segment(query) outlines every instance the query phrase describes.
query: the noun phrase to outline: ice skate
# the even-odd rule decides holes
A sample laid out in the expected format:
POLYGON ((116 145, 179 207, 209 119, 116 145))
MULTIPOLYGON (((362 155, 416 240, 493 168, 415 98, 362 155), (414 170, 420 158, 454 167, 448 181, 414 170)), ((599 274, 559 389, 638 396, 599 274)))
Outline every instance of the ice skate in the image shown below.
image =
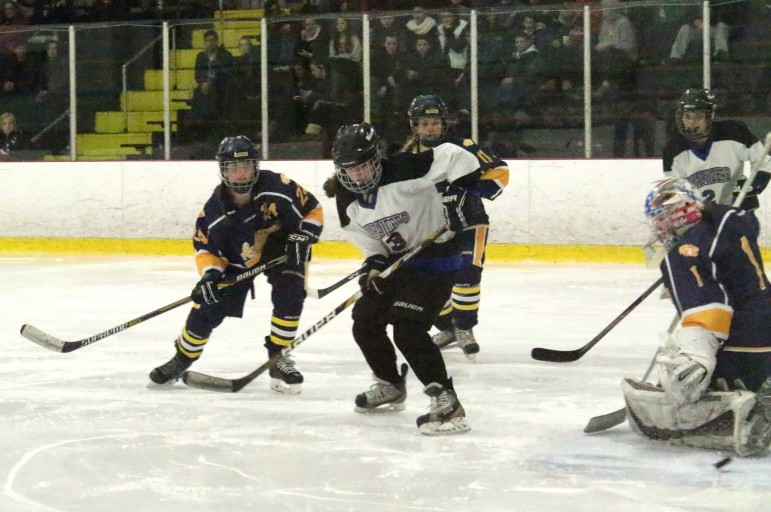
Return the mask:
POLYGON ((455 336, 457 343, 463 351, 463 352, 470 361, 475 362, 478 353, 480 349, 479 345, 476 340, 472 329, 467 329, 469 330, 455 328, 455 336))
POLYGON ((304 381, 304 377, 296 367, 294 361, 288 356, 284 354, 269 370, 269 375, 271 380, 270 385, 271 389, 278 392, 290 394, 299 394, 301 391, 301 386, 304 381))
POLYGON ((441 331, 433 336, 432 339, 433 343, 439 348, 443 350, 455 346, 456 342, 456 337, 455 330, 452 326, 451 328, 441 331))
POLYGON ((761 386, 756 395, 756 403, 747 421, 748 425, 746 431, 747 436, 746 441, 742 440, 741 447, 737 449, 737 453, 742 456, 758 454, 766 450, 771 442, 771 376, 761 386))
POLYGON ((361 413, 371 413, 394 412, 402 411, 405 407, 404 403, 407 395, 405 378, 409 368, 404 362, 401 366, 401 381, 395 384, 385 381, 379 379, 371 386, 369 391, 357 395, 355 399, 355 406, 354 411, 361 413))
POLYGON ((459 434, 469 431, 470 427, 466 421, 465 411, 458 399, 454 390, 446 388, 437 383, 432 383, 424 388, 424 393, 431 397, 431 403, 429 413, 417 417, 417 425, 422 434, 431 436, 459 434))
POLYGON ((189 368, 195 359, 190 358, 179 352, 177 352, 173 358, 167 362, 151 371, 149 377, 152 383, 151 386, 171 386, 179 380, 183 372, 189 368))

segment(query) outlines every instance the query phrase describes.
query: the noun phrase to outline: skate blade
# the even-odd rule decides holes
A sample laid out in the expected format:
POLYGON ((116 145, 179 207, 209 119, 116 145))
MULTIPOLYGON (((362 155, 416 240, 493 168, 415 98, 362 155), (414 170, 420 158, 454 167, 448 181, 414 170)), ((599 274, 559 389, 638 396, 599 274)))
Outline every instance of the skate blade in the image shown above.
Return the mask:
POLYGON ((180 379, 171 379, 165 383, 159 384, 151 380, 147 383, 146 388, 154 390, 166 390, 172 388, 180 379))
POLYGON ((438 422, 431 422, 425 423, 419 427, 421 434, 429 436, 437 436, 461 434, 469 431, 470 427, 466 421, 465 417, 461 418, 455 418, 444 423, 438 422))
POLYGON ((453 341, 443 345, 437 347, 442 351, 454 348, 459 346, 457 342, 453 341))
POLYGON ((375 408, 366 408, 355 406, 353 411, 362 414, 384 414, 403 411, 405 408, 405 403, 395 403, 393 404, 385 404, 375 408))
POLYGON ((301 393, 302 384, 287 384, 279 379, 271 379, 270 388, 275 391, 280 393, 292 395, 296 395, 301 393))

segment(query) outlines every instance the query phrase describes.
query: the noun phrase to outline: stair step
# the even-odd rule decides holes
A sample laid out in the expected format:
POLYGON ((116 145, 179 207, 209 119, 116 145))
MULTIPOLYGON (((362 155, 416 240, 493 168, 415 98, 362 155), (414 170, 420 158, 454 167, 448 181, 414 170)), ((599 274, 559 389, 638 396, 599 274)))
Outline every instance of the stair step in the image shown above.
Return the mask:
POLYGON ((125 154, 142 154, 139 149, 132 147, 121 147, 121 144, 152 144, 152 133, 129 133, 109 134, 86 133, 77 135, 77 153, 85 155, 98 153, 103 154, 127 155, 125 154))
POLYGON ((236 9, 232 10, 222 10, 214 12, 214 19, 228 19, 251 18, 259 18, 263 17, 264 13, 264 9, 236 9))
MULTIPOLYGON (((153 90, 149 91, 127 91, 125 94, 121 93, 121 106, 122 110, 131 112, 140 111, 160 111, 163 107, 163 91, 159 90, 153 90)), ((188 90, 170 90, 170 108, 173 110, 188 109, 188 104, 183 101, 173 101, 176 100, 189 100, 192 95, 192 91, 188 90)))
MULTIPOLYGON (((176 72, 171 71, 169 75, 170 89, 192 90, 196 86, 194 69, 177 69, 176 72)), ((145 70, 144 77, 144 86, 145 90, 163 90, 163 70, 153 69, 145 70)))
MULTIPOLYGON (((163 132, 163 125, 158 123, 163 123, 163 111, 142 111, 136 112, 108 111, 96 112, 95 125, 95 133, 104 133, 145 132, 163 132)), ((177 111, 171 110, 170 115, 172 123, 172 131, 176 131, 177 111)))

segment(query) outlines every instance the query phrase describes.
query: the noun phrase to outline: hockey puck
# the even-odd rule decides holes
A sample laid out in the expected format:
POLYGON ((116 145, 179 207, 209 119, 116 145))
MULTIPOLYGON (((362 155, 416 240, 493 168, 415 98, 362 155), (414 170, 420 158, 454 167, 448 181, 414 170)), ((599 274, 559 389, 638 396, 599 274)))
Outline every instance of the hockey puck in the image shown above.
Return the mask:
POLYGON ((732 457, 729 456, 722 459, 715 463, 714 464, 714 465, 716 469, 720 469, 727 465, 728 464, 733 461, 732 457))

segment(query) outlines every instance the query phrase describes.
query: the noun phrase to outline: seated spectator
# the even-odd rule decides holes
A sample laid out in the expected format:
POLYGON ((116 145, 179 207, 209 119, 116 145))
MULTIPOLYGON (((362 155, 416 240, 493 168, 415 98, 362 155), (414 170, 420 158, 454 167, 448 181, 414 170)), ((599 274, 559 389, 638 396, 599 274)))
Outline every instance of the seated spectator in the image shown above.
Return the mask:
POLYGON ((393 114, 402 111, 403 100, 401 93, 406 74, 406 54, 400 49, 400 45, 396 35, 387 35, 381 48, 376 49, 373 53, 371 70, 372 74, 373 105, 375 113, 378 119, 386 120, 393 114))
POLYGON ((375 49, 382 48, 384 44, 386 37, 392 36, 396 38, 400 45, 399 50, 404 51, 407 49, 406 44, 407 39, 405 26, 396 22, 396 17, 388 15, 378 15, 374 16, 370 24, 370 48, 375 49))
POLYGON ((22 26, 28 25, 28 18, 22 6, 15 1, 5 0, 3 3, 3 9, 0 18, 0 56, 12 54, 18 43, 25 41, 29 34, 17 30, 22 26))
POLYGON ((537 92, 543 80, 542 71, 543 66, 541 54, 536 47, 532 35, 521 32, 515 36, 514 44, 515 50, 507 61, 506 75, 500 83, 496 96, 499 108, 512 112, 517 111, 530 111, 537 98, 537 92))
POLYGON ((456 111, 470 109, 470 29, 469 24, 466 20, 460 19, 456 13, 449 11, 445 11, 440 16, 441 22, 437 27, 438 37, 443 59, 447 62, 450 72, 448 87, 448 91, 445 98, 450 109, 456 111))
POLYGON ((538 20, 535 14, 531 13, 526 13, 521 16, 518 31, 529 35, 533 38, 535 46, 539 51, 543 51, 551 42, 551 41, 546 29, 546 24, 542 21, 538 20))
POLYGON ((198 127, 198 136, 202 140, 208 137, 219 140, 221 132, 212 128, 217 121, 227 119, 229 113, 230 99, 230 91, 234 60, 233 55, 227 50, 219 45, 219 37, 216 31, 211 29, 204 32, 205 49, 196 55, 195 72, 196 87, 193 92, 189 117, 198 127))
MULTIPOLYGON (((618 90, 629 91, 634 85, 634 76, 638 54, 637 47, 636 32, 629 19, 621 8, 607 8, 602 11, 602 21, 593 58, 594 80, 601 85, 592 96, 598 100, 605 98, 610 92, 618 90)), ((604 0, 603 6, 615 6, 618 0, 604 0)))
POLYGON ((237 120, 251 120, 255 125, 259 124, 261 108, 260 100, 261 92, 261 69, 260 54, 258 50, 253 44, 251 38, 244 36, 239 39, 239 48, 240 54, 234 58, 232 77, 231 97, 232 119, 237 120))
MULTIPOLYGON (((701 61, 703 52, 703 34, 705 29, 703 17, 700 9, 693 11, 689 22, 682 25, 679 30, 671 47, 668 63, 676 63, 686 61, 701 61)), ((717 59, 726 58, 729 52, 729 38, 731 29, 724 21, 718 21, 709 28, 710 33, 712 56, 717 59)))
POLYGON ((419 38, 427 41, 432 52, 437 55, 441 54, 441 47, 438 40, 438 32, 436 20, 426 14, 424 8, 420 6, 416 6, 413 10, 412 18, 406 23, 407 35, 408 38, 406 42, 407 48, 412 49, 416 48, 415 44, 419 38))
MULTIPOLYGON (((403 101, 408 101, 416 96, 423 94, 436 94, 440 96, 446 96, 447 85, 450 74, 450 70, 448 62, 440 58, 438 52, 432 51, 432 46, 428 39, 420 37, 415 40, 413 51, 407 56, 405 68, 405 81, 402 96, 403 101)), ((407 106, 402 106, 402 110, 406 111, 407 106)))
POLYGON ((360 36, 349 27, 349 20, 345 18, 338 18, 335 23, 335 30, 329 42, 329 70, 332 87, 332 94, 337 97, 341 97, 344 90, 352 91, 361 88, 362 79, 361 74, 361 66, 362 50, 360 36))
POLYGON ((17 127, 16 117, 12 113, 6 112, 0 115, 0 158, 7 157, 15 151, 26 149, 26 144, 24 135, 17 127))
POLYGON ((2 83, 2 89, 0 92, 0 96, 16 96, 20 97, 31 96, 36 96, 41 89, 40 78, 40 69, 37 63, 29 53, 25 42, 17 42, 12 56, 5 59, 5 62, 0 63, 0 83, 2 83))
MULTIPOLYGON (((66 52, 61 51, 58 41, 49 41, 46 46, 46 56, 41 68, 41 89, 38 93, 36 99, 42 113, 42 118, 47 125, 57 119, 63 112, 69 108, 69 60, 66 52)), ((68 133, 68 125, 65 121, 58 123, 42 136, 43 140, 38 145, 50 150, 53 154, 58 154, 64 151, 69 140, 68 133)))
POLYGON ((315 60, 319 61, 328 58, 330 38, 328 33, 321 26, 316 19, 308 18, 303 21, 300 33, 300 37, 295 50, 295 55, 301 59, 305 67, 309 68, 311 60, 315 60))

